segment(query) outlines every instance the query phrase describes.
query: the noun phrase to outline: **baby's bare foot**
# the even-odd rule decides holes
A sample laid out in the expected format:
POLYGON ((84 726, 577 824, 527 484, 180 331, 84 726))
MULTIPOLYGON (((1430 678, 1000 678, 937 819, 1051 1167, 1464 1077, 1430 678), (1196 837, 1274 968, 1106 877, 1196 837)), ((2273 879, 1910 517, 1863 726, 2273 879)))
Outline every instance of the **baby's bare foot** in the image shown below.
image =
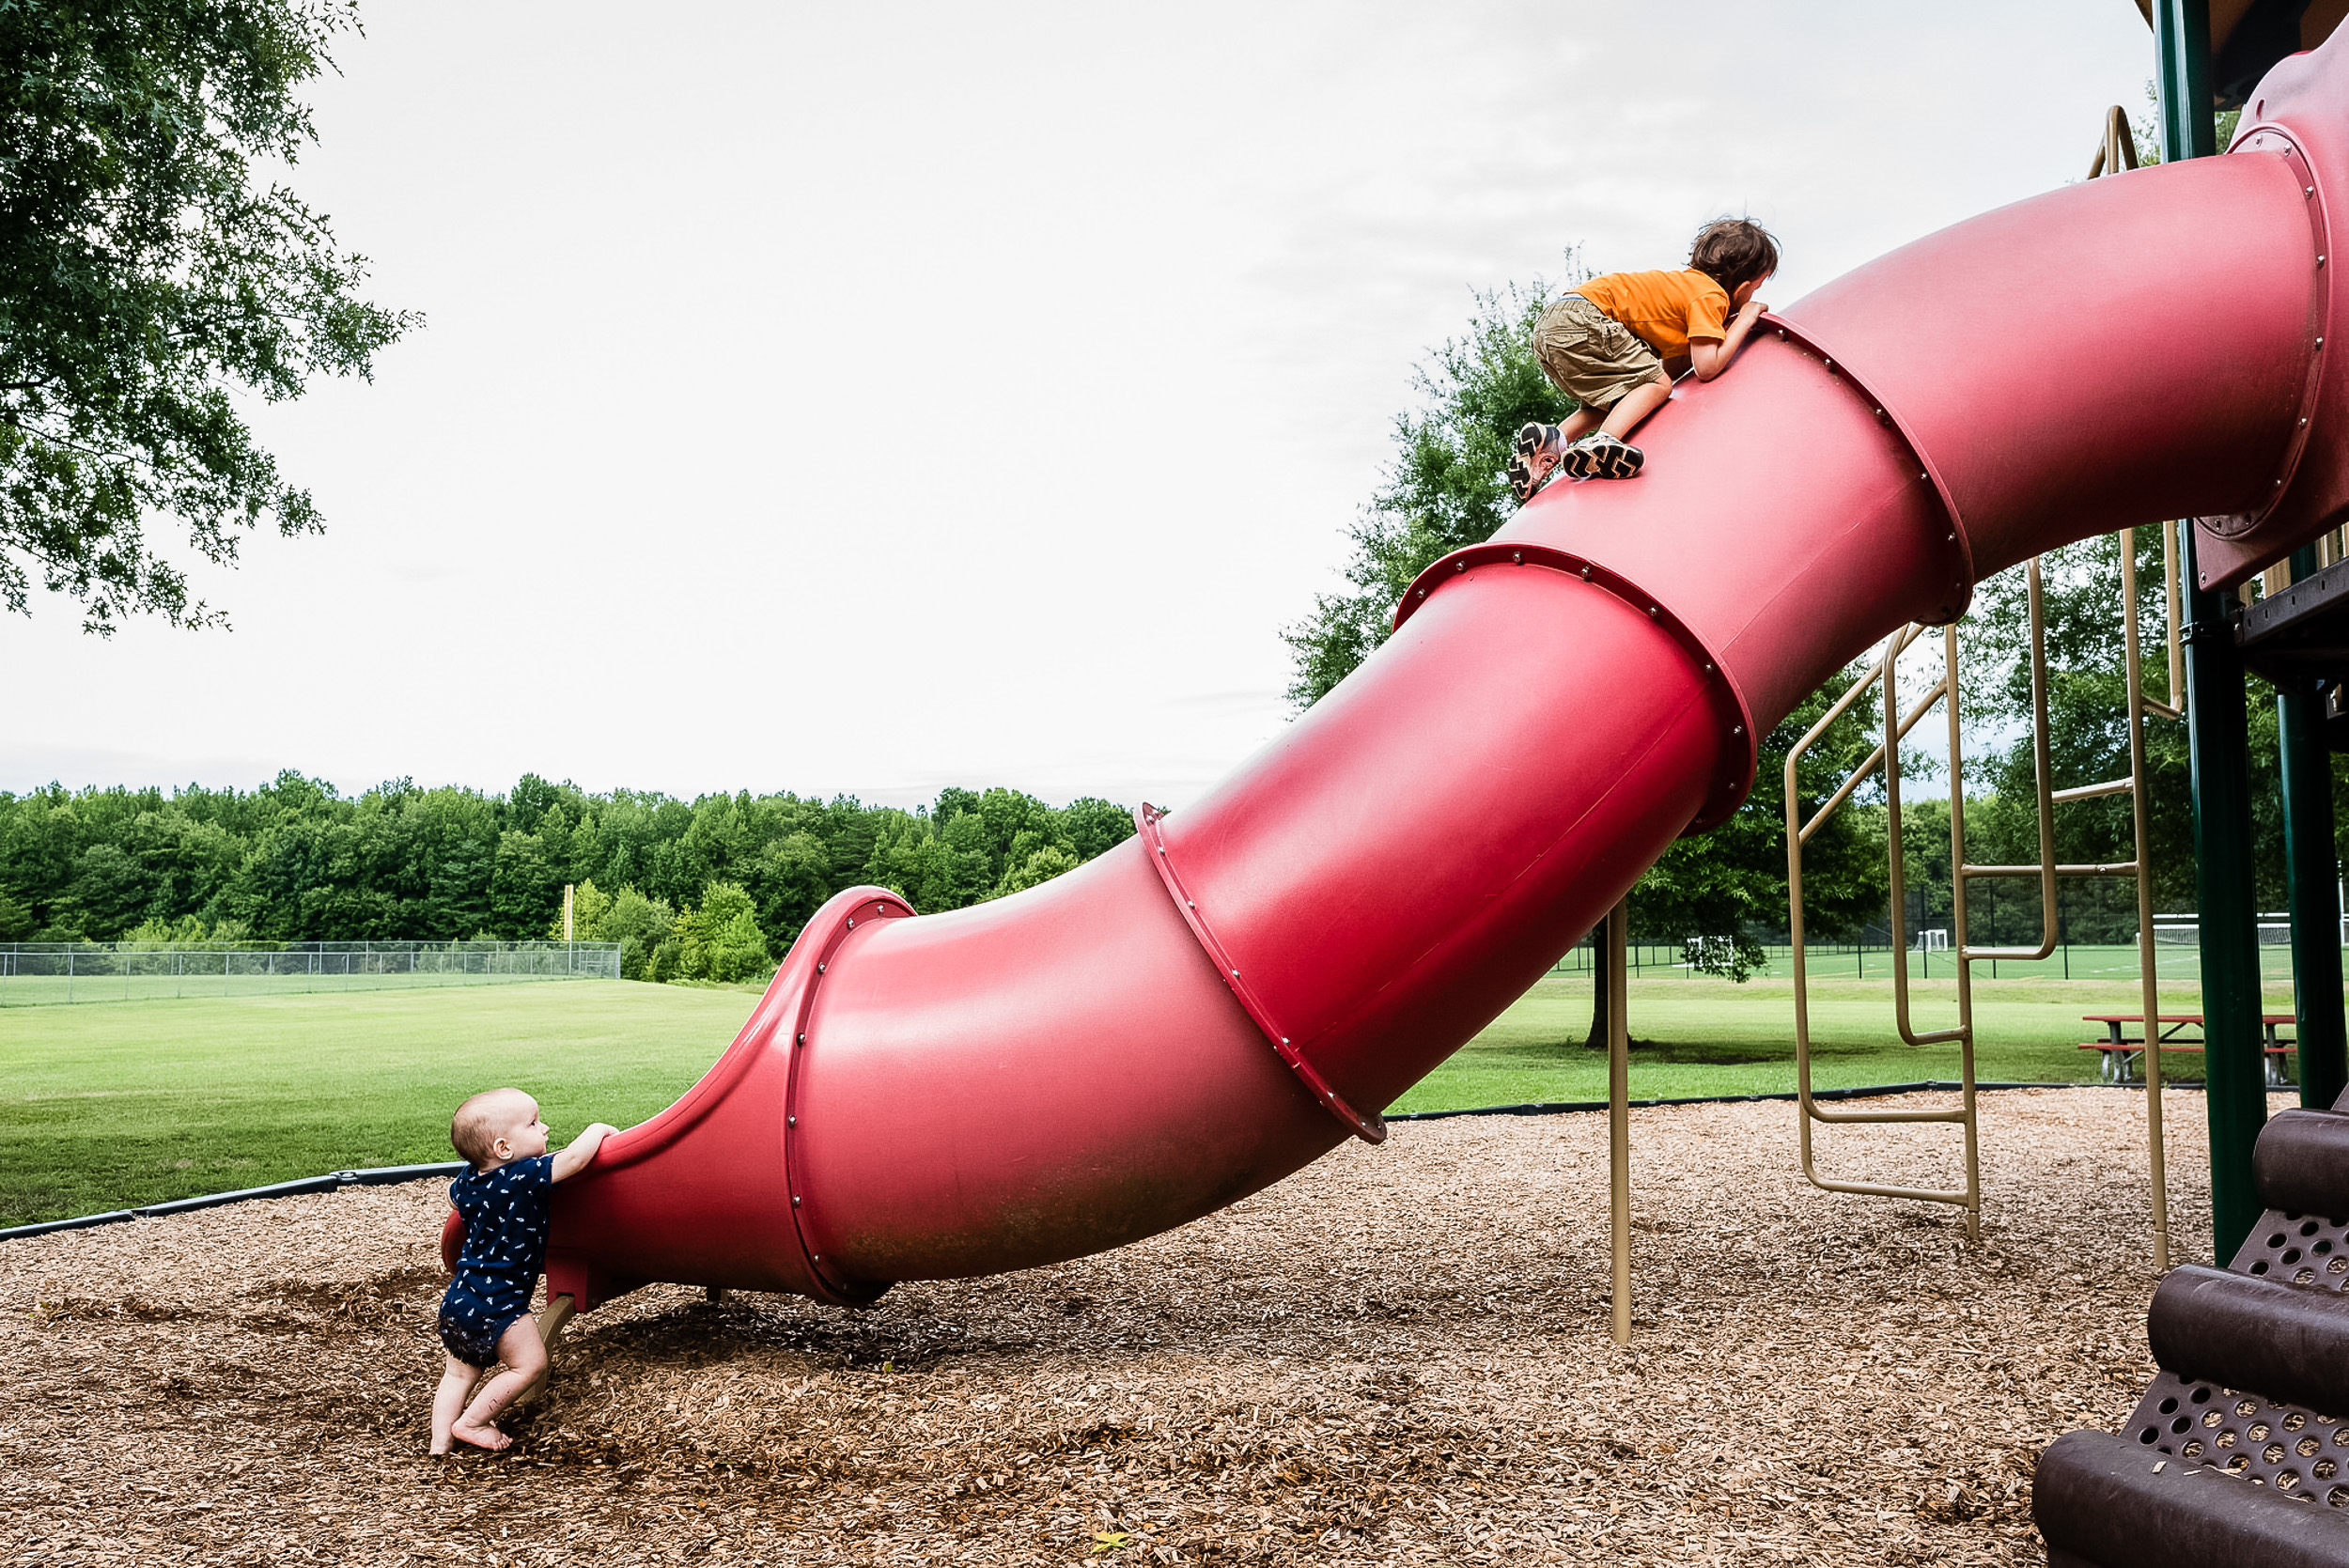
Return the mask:
POLYGON ((452 1428, 451 1436, 457 1440, 492 1452, 499 1452, 510 1446, 511 1439, 493 1425, 483 1423, 469 1423, 460 1421, 452 1428))

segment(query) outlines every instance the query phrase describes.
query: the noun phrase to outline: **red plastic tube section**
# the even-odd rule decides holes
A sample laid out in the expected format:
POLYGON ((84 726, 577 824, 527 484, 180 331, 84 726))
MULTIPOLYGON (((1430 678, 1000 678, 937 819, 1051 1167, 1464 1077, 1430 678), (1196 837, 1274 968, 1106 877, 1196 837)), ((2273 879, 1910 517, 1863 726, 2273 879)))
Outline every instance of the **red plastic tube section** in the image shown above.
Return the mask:
POLYGON ((1674 837, 1732 809, 1750 779, 1754 740, 1832 672, 1906 622, 1960 614, 1976 578, 2064 541, 2182 513, 2237 513, 2263 505, 2305 410, 2311 272, 2306 183, 2281 155, 2243 153, 2093 181, 1992 213, 1900 250, 1793 306, 1716 382, 1686 385, 1641 433, 1649 465, 1635 482, 1552 485, 1487 545, 1439 565, 1411 590, 1396 635, 1363 667, 1208 795, 1062 879, 1004 901, 918 919, 874 889, 844 893, 812 922, 748 1025, 705 1082, 661 1118, 611 1139, 594 1169, 558 1190, 549 1286, 594 1302, 646 1279, 789 1290, 853 1304, 897 1280, 975 1275, 1061 1261, 1168 1229, 1273 1183, 1354 1133, 1380 1137, 1375 1112, 1470 1038, 1595 924, 1674 837))

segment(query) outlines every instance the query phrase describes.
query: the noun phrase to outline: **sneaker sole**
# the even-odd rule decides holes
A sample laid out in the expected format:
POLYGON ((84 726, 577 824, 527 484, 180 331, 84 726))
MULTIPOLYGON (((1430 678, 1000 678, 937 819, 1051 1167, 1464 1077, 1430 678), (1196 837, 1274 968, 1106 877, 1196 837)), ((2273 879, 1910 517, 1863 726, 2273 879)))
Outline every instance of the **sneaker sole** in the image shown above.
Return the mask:
POLYGON ((1521 426, 1515 437, 1512 455, 1503 468, 1519 505, 1525 505, 1558 469, 1558 459, 1554 453, 1545 458, 1554 428, 1535 421, 1521 426))
POLYGON ((1592 478, 1598 454, 1593 448, 1578 442, 1568 447, 1557 465, 1560 471, 1578 480, 1592 478))
POLYGON ((1504 471, 1517 503, 1520 507, 1527 504, 1538 488, 1538 482, 1529 468, 1523 455, 1514 453, 1504 465, 1504 471))
POLYGON ((1594 454, 1592 467, 1595 476, 1610 479, 1627 479, 1637 475, 1643 466, 1644 455, 1641 449, 1626 443, 1618 442, 1610 444, 1602 453, 1594 454))

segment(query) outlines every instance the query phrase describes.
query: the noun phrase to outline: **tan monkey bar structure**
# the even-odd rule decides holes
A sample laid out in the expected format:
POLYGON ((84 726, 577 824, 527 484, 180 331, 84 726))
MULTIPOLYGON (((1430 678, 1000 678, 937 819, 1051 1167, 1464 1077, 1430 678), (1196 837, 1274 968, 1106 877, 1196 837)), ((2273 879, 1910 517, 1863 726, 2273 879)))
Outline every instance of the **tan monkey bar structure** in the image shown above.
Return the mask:
MULTIPOLYGON (((1958 629, 1941 627, 1943 663, 1939 680, 1903 713, 1897 668, 1901 654, 1927 633, 1922 625, 1903 626, 1888 642, 1882 656, 1790 751, 1784 768, 1790 926, 1794 985, 1800 1159, 1806 1179, 1824 1190, 1948 1203, 1966 1209, 1969 1236, 1979 1237, 1981 1209, 1971 966, 1983 960, 2043 960, 2059 943, 2058 878, 2068 877, 2131 877, 2137 879, 2141 1002, 2146 1017, 2159 1017, 2150 878, 2144 723, 2148 712, 2175 719, 2178 710, 2147 697, 2143 689, 2138 615, 2134 533, 2121 542, 2122 613, 2127 672, 2128 777, 2060 790, 2051 789, 2043 582, 2039 557, 2026 563, 2033 757, 2040 858, 2036 864, 1974 864, 1966 859, 1958 629), (1958 1044, 1962 1105, 1952 1110, 1825 1110, 1813 1099, 1802 891, 1803 846, 1879 767, 1883 770, 1888 820, 1890 935, 1896 1028, 1908 1045, 1958 1044), (1952 937, 1958 1019, 1953 1028, 1920 1032, 1912 1024, 1906 923, 1906 860, 1901 827, 1901 743, 1937 704, 1945 710, 1949 772, 1952 937), (1939 1188, 1822 1177, 1814 1162, 1812 1124, 1952 1123, 1963 1128, 1965 1176, 1962 1188, 1939 1188), (1799 763, 1833 724, 1880 683, 1884 738, 1805 823, 1798 784, 1799 763), (2055 859, 2054 807, 2124 793, 2133 799, 2134 859, 2122 862, 2065 865, 2055 859), (2042 935, 2035 947, 1973 946, 1968 932, 1968 885, 1986 877, 2030 877, 2041 886, 2042 935)), ((2169 1234, 2158 1052, 2148 1051, 2146 1080, 2155 1253, 2157 1265, 2169 1265, 2169 1234)), ((2164 524, 2163 540, 2170 592, 2169 644, 2173 692, 2178 666, 2176 557, 2170 526, 2164 524)))

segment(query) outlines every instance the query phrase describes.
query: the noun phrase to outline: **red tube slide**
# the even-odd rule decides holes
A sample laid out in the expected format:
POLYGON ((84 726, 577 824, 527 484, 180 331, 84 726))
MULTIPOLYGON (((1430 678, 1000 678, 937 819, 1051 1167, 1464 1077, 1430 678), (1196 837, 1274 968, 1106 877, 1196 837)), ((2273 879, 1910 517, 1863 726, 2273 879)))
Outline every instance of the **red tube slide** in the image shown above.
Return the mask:
POLYGON ((586 1307, 647 1280, 778 1290, 859 1304, 897 1280, 978 1275, 1066 1260, 1173 1227, 1275 1182, 1348 1137, 1384 1138, 1377 1111, 1490 1021, 1610 908, 1669 842, 1725 816, 1750 782, 1756 735, 1899 623, 1961 614, 1975 580, 2060 543, 2181 514, 2206 514, 2205 566, 2236 578, 2340 519, 2349 499, 2349 430, 2323 340, 2332 295, 2326 211, 2348 196, 2349 61, 2339 43, 2278 68, 2230 156, 2113 176, 1997 210, 1894 252, 1775 316, 1722 380, 1686 384, 1643 431, 1648 468, 1635 482, 1555 483, 1488 542, 1437 564, 1408 592, 1394 637, 1357 673, 1208 795, 1079 870, 1014 898, 929 917, 872 888, 842 893, 810 923, 747 1025, 706 1079, 667 1112, 609 1140, 591 1172, 558 1191, 548 1282, 586 1307))

